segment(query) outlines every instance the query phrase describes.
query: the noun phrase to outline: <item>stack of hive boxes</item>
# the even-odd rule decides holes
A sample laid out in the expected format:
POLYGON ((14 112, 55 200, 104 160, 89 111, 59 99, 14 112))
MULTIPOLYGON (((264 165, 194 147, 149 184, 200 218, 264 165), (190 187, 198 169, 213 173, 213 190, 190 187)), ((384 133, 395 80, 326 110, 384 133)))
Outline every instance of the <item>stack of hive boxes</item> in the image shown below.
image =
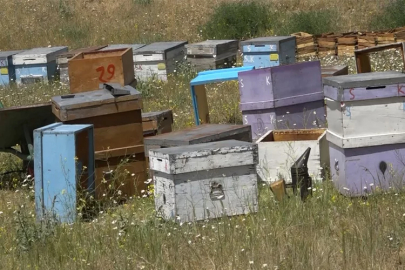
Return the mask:
POLYGON ((357 33, 353 32, 349 32, 351 33, 344 33, 343 36, 337 38, 338 54, 339 56, 344 55, 348 55, 352 56, 354 53, 354 51, 357 47, 357 33))
POLYGON ((404 186, 405 126, 403 123, 405 118, 405 73, 389 71, 388 72, 375 72, 324 78, 324 91, 327 110, 328 129, 327 134, 327 139, 329 143, 331 177, 337 189, 342 193, 351 196, 361 196, 374 191, 377 187, 383 190, 404 186))
POLYGON ((322 179, 324 173, 319 169, 328 165, 328 154, 325 145, 325 134, 326 121, 320 61, 309 61, 287 65, 242 72, 238 74, 240 97, 240 108, 242 112, 244 124, 252 126, 252 138, 259 146, 259 162, 257 168, 258 174, 263 181, 272 182, 283 179, 287 182, 291 181, 290 167, 307 148, 311 146, 311 152, 309 165, 311 173, 315 175, 315 180, 322 179))
POLYGON ((141 94, 130 85, 135 82, 133 55, 132 48, 115 49, 110 50, 83 52, 72 58, 68 63, 69 67, 70 89, 71 95, 63 96, 57 96, 52 99, 52 110, 59 120, 68 124, 93 124, 94 131, 96 199, 100 200, 111 191, 123 197, 128 197, 138 194, 146 187, 147 169, 143 140, 142 101, 141 94), (118 96, 113 93, 117 90, 127 92, 118 96))
POLYGON ((307 57, 316 56, 317 54, 317 48, 314 37, 313 35, 303 32, 297 32, 290 35, 296 37, 296 52, 297 58, 303 58, 307 57))
POLYGON ((141 189, 145 189, 145 183, 147 179, 146 164, 143 141, 142 118, 141 114, 142 104, 141 94, 136 90, 130 86, 125 86, 124 89, 130 91, 129 95, 115 97, 106 89, 83 92, 68 98, 64 96, 57 96, 52 98, 53 112, 59 120, 67 124, 92 124, 94 128, 95 167, 96 199, 100 200, 107 195, 111 195, 111 191, 123 197, 129 197, 140 193, 141 189))

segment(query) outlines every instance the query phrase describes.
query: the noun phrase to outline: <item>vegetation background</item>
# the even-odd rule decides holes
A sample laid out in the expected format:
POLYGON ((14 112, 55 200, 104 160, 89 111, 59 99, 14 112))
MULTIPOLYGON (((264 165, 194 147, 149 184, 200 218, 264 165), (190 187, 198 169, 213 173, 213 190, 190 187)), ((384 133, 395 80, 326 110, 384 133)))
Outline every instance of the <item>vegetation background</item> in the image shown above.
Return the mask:
MULTIPOLYGON (((165 222, 155 217, 153 197, 133 198, 125 205, 117 205, 112 197, 108 207, 93 209, 97 217, 92 221, 80 221, 72 225, 58 225, 48 222, 39 224, 35 223, 32 179, 29 175, 21 179, 19 174, 1 174, 0 207, 0 269, 245 269, 402 269, 405 257, 403 246, 405 239, 405 194, 396 191, 371 196, 366 200, 359 198, 350 199, 339 195, 329 181, 317 184, 312 198, 304 204, 294 197, 281 203, 275 201, 267 186, 260 187, 260 213, 190 224, 165 222)), ((405 0, 344 0, 338 1, 316 0, 249 0, 245 1, 231 0, 114 0, 18 0, 10 1, 0 0, 0 50, 29 49, 33 47, 67 45, 69 49, 111 43, 150 43, 156 41, 187 40, 191 43, 207 39, 243 39, 267 35, 286 35, 300 31, 313 33, 377 30, 405 26, 405 0)), ((152 80, 138 85, 144 100, 145 111, 172 109, 175 117, 175 130, 194 125, 189 83, 196 73, 185 64, 168 83, 152 80)), ((212 123, 241 123, 238 86, 235 81, 208 86, 212 123)), ((44 102, 53 96, 68 92, 66 87, 56 83, 52 85, 39 85, 19 88, 11 87, 0 89, 0 99, 6 107, 44 102)), ((374 70, 401 70, 402 64, 397 51, 377 54, 372 63, 374 70)), ((21 168, 21 162, 9 155, 0 154, 0 173, 21 168)), ((353 57, 327 58, 320 59, 322 64, 346 64, 354 72, 353 57)), ((80 204, 79 211, 86 206, 80 204)))

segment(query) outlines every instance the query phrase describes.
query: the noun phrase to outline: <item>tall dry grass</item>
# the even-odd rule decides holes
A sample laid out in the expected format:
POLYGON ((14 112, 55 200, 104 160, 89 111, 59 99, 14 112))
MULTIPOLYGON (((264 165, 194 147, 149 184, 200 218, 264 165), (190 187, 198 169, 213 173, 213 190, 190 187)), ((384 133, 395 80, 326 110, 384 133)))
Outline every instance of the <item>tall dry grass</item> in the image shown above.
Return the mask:
MULTIPOLYGON (((39 224, 35 222, 32 179, 28 176, 21 181, 18 174, 2 176, 4 171, 21 167, 20 161, 6 155, 0 155, 0 269, 264 269, 404 269, 405 258, 404 251, 405 197, 402 192, 370 196, 366 201, 339 196, 329 181, 315 186, 314 196, 305 203, 293 198, 281 203, 276 201, 266 186, 260 188, 259 213, 190 224, 175 224, 156 219, 152 198, 134 198, 123 205, 100 209, 92 222, 80 221, 73 225, 39 224)), ((205 1, 185 0, 174 1, 164 0, 69 1, 65 0, 11 1, 0 0, 0 50, 21 49, 51 45, 66 45, 72 48, 110 43, 148 43, 159 40, 187 40, 191 42, 201 40, 200 25, 207 21, 217 5, 227 0, 209 0, 205 1)), ((139 89, 142 93, 145 111, 172 109, 174 114, 174 130, 194 125, 189 83, 196 73, 188 71, 179 74, 167 83, 154 81, 140 84, 139 89)), ((335 20, 336 31, 367 29, 370 20, 385 2, 373 0, 367 1, 342 0, 332 2, 324 0, 269 0, 275 12, 283 13, 334 7, 341 16, 335 20)), ((236 81, 209 85, 207 89, 210 108, 210 117, 213 123, 242 123, 241 115, 238 107, 239 91, 236 81)), ((46 102, 53 96, 69 92, 67 88, 55 84, 0 89, 0 99, 6 107, 46 102)), ((375 70, 402 70, 402 65, 397 51, 373 55, 372 65, 375 70)), ((353 57, 327 58, 321 59, 322 65, 347 64, 351 73, 356 69, 353 57)))
MULTIPOLYGON (((232 1, 234 0, 207 0, 203 1, 189 0, 172 1, 168 0, 118 0, 114 1, 88 0, 43 0, 39 2, 31 0, 18 0, 12 1, 0 0, 0 17, 2 18, 0 26, 0 50, 24 49, 41 46, 56 45, 66 45, 72 48, 110 43, 150 43, 154 41, 186 40, 193 42, 201 40, 200 26, 207 21, 219 3, 232 1)), ((339 18, 332 18, 336 27, 335 31, 363 30, 368 28, 369 21, 381 8, 388 1, 367 0, 344 0, 338 1, 316 0, 257 0, 269 3, 272 11, 283 14, 306 10, 314 10, 326 8, 334 9, 339 14, 339 18)))

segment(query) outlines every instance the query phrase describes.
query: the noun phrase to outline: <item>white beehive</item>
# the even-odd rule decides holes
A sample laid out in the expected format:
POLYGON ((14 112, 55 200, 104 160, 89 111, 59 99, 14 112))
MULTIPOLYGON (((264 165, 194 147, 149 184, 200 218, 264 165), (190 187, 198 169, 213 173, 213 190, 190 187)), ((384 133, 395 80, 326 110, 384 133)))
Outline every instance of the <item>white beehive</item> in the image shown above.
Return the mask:
POLYGON ((223 141, 176 147, 156 149, 149 151, 150 168, 153 172, 153 177, 155 185, 155 210, 166 219, 175 219, 182 222, 194 221, 225 216, 245 214, 258 211, 257 182, 256 166, 257 162, 257 144, 233 140, 223 141))

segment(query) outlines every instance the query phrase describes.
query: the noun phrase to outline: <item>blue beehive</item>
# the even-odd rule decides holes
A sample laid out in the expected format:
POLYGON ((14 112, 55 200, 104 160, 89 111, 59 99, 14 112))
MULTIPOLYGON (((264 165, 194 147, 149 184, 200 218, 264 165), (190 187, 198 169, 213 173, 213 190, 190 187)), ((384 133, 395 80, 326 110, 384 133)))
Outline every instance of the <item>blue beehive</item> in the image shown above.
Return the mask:
POLYGON ((296 59, 296 55, 295 51, 296 47, 296 36, 275 36, 273 37, 261 37, 248 40, 240 42, 241 44, 243 55, 243 66, 253 66, 257 69, 295 63, 296 59))
POLYGON ((23 52, 22 50, 17 50, 19 51, 6 51, 0 52, 0 86, 5 86, 11 84, 9 83, 16 80, 15 72, 15 69, 13 64, 13 60, 12 56, 15 54, 23 52))
POLYGON ((87 189, 91 194, 94 193, 94 154, 93 125, 68 125, 60 123, 56 123, 34 130, 34 163, 35 185, 35 196, 36 214, 38 220, 51 216, 61 222, 74 222, 77 214, 77 191, 82 188, 87 189))
POLYGON ((64 46, 57 47, 48 47, 36 48, 29 50, 13 55, 13 63, 15 67, 16 73, 16 81, 18 85, 23 84, 28 84, 38 82, 42 82, 46 83, 53 80, 57 74, 56 56, 60 54, 68 51, 68 47, 64 46))

